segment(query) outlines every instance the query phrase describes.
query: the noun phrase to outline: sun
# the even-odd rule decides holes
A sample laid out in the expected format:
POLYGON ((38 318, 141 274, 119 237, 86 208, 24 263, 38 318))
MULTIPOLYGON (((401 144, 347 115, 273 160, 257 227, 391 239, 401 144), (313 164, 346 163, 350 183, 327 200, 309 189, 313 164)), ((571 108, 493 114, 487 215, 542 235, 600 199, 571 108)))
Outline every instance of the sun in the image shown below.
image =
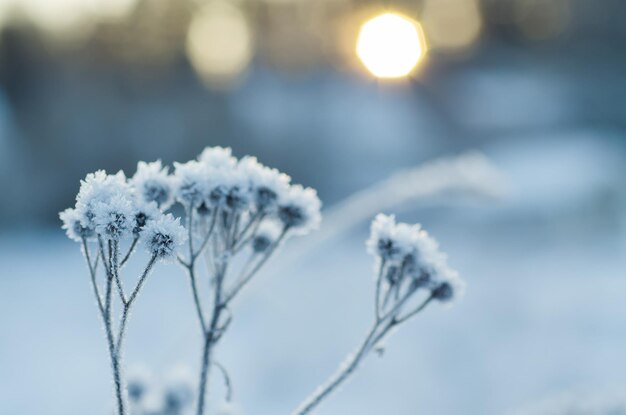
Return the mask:
POLYGON ((411 73, 425 55, 426 49, 423 33, 419 24, 411 19, 395 13, 384 13, 369 20, 362 25, 357 39, 356 53, 367 69, 375 76, 381 78, 397 78, 404 77, 411 73))

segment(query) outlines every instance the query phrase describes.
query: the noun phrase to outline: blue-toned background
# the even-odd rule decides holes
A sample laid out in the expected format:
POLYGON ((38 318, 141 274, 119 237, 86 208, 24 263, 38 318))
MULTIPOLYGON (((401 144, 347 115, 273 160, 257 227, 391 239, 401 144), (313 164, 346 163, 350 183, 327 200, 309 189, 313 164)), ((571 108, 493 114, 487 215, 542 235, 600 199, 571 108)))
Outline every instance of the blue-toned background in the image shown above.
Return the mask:
MULTIPOLYGON (((385 209, 405 221, 420 222, 434 235, 469 285, 464 299, 449 310, 435 305, 389 340, 383 359, 372 357, 353 380, 319 409, 319 414, 440 414, 506 414, 555 396, 626 392, 626 85, 626 6, 620 0, 429 0, 389 2, 278 0, 218 1, 142 0, 0 0, 0 414, 111 414, 111 389, 107 351, 80 248, 63 236, 56 213, 72 204, 81 178, 99 168, 133 174, 137 160, 186 161, 209 145, 231 146, 237 156, 249 154, 292 175, 294 180, 317 188, 330 216, 344 199, 402 169, 475 150, 482 152, 500 172, 503 187, 495 198, 466 195, 428 197, 385 209), (400 80, 387 81, 374 79, 354 56, 354 31, 365 14, 386 6, 422 23, 429 51, 414 74, 400 80), (219 28, 196 42, 219 57, 206 63, 192 53, 191 28, 198 19, 216 19, 219 28)), ((373 292, 372 261, 364 250, 368 219, 336 235, 326 227, 325 238, 295 240, 280 252, 236 303, 232 328, 218 349, 218 357, 233 376, 235 399, 248 415, 286 414, 329 374, 358 341, 370 324, 373 292)), ((135 308, 129 328, 126 364, 149 367, 157 378, 179 364, 195 370, 199 358, 197 326, 184 272, 173 264, 157 268, 135 308)), ((216 396, 222 393, 218 376, 211 383, 216 396)), ((130 268, 140 270, 141 258, 130 268)))

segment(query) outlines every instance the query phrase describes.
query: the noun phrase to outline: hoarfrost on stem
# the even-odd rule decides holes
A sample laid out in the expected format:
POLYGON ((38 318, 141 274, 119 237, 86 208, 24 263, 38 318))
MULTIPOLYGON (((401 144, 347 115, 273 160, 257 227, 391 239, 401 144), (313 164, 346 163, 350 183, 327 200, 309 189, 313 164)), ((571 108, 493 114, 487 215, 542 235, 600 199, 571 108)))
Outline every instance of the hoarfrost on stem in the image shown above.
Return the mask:
POLYGON ((185 212, 185 225, 188 234, 186 254, 177 258, 188 274, 194 303, 202 334, 202 352, 196 414, 204 414, 207 388, 210 370, 214 363, 212 351, 226 331, 232 318, 230 307, 231 303, 289 235, 304 234, 316 228, 321 220, 321 204, 314 190, 291 184, 289 176, 262 164, 254 157, 247 157, 237 160, 229 148, 214 147, 203 150, 196 160, 175 164, 175 193, 185 212), (199 256, 204 256, 211 291, 208 296, 200 292, 196 264, 199 256), (241 257, 243 265, 237 269, 235 257, 241 257))
MULTIPOLYGON (((122 171, 112 176, 101 170, 89 174, 81 183, 75 206, 59 214, 69 238, 82 244, 97 305, 104 324, 114 380, 117 415, 126 415, 128 407, 140 414, 176 415, 188 410, 195 397, 195 415, 205 415, 208 382, 212 367, 219 369, 226 387, 226 403, 218 413, 225 415, 240 414, 231 403, 232 385, 228 371, 214 358, 214 349, 227 331, 233 318, 231 304, 268 261, 291 236, 307 234, 320 226, 322 204, 314 189, 291 183, 290 176, 261 164, 255 157, 247 156, 237 160, 230 148, 215 147, 204 149, 197 159, 174 164, 173 176, 160 160, 151 163, 139 162, 134 176, 128 180, 122 171), (122 349, 130 310, 153 267, 158 261, 173 259, 180 263, 188 276, 195 310, 202 336, 198 382, 192 382, 187 378, 169 384, 159 399, 149 393, 149 382, 139 376, 131 377, 126 390, 122 372, 122 349), (139 243, 145 246, 150 259, 131 290, 126 290, 121 271, 139 243), (198 282, 200 275, 196 266, 200 257, 204 258, 207 292, 203 292, 198 282), (183 206, 184 218, 178 218, 166 212, 176 202, 183 206), (105 276, 97 278, 101 267, 105 276)), ((339 367, 337 372, 300 404, 293 414, 303 415, 311 412, 353 374, 370 353, 377 350, 393 330, 423 310, 432 302, 450 303, 462 295, 465 284, 448 264, 436 241, 418 224, 397 223, 394 216, 379 214, 372 222, 370 236, 366 243, 367 251, 375 257, 374 323, 360 344, 339 367)))
POLYGON ((122 171, 112 176, 101 170, 88 174, 81 183, 74 208, 67 209, 59 214, 69 239, 82 243, 82 249, 86 259, 92 288, 104 326, 113 375, 116 410, 117 415, 127 415, 127 398, 136 399, 143 393, 136 386, 126 391, 122 371, 123 342, 131 308, 157 260, 177 255, 175 250, 184 243, 186 236, 184 229, 171 215, 165 215, 157 206, 167 206, 167 199, 162 192, 145 192, 149 184, 154 190, 159 179, 163 184, 169 180, 159 163, 149 165, 140 163, 132 185, 122 171), (127 291, 124 286, 121 269, 134 251, 135 246, 141 238, 145 238, 145 243, 150 253, 150 259, 131 290, 127 291), (123 256, 122 247, 127 239, 132 239, 123 256), (103 281, 99 281, 98 268, 103 268, 103 281), (119 314, 119 322, 113 322, 119 314))
POLYGON ((374 305, 374 323, 359 347, 340 364, 337 372, 333 375, 298 406, 292 415, 302 415, 310 413, 352 375, 370 353, 376 350, 394 329, 421 312, 431 301, 449 302, 461 295, 464 285, 458 274, 447 265, 446 257, 439 249, 437 242, 428 235, 419 224, 397 223, 394 216, 379 214, 372 222, 370 236, 366 243, 368 252, 375 257, 376 275, 374 305))

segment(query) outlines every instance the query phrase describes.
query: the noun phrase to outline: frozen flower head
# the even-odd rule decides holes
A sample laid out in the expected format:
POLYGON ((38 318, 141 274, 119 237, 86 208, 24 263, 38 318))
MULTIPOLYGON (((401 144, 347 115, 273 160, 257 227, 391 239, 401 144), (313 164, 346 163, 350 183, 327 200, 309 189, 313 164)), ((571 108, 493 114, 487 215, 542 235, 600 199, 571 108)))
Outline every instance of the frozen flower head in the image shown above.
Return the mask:
POLYGON ((170 214, 162 214, 161 216, 153 220, 148 221, 143 231, 143 236, 147 250, 153 255, 159 258, 166 259, 175 255, 177 249, 186 242, 187 236, 184 228, 180 224, 180 218, 175 218, 170 214))
POLYGON ((267 214, 275 212, 278 206, 278 200, 283 197, 288 192, 290 181, 290 177, 274 169, 269 168, 259 163, 255 157, 248 156, 240 160, 238 167, 248 179, 256 212, 263 214, 267 214))
POLYGON ((95 204, 94 209, 94 219, 96 226, 96 230, 98 234, 112 240, 118 240, 125 236, 133 230, 135 226, 135 209, 130 199, 123 195, 116 195, 105 201, 101 201, 95 204))
POLYGON ((273 221, 264 221, 260 226, 252 240, 252 248, 255 253, 264 253, 268 251, 272 246, 279 238, 282 231, 280 225, 273 221))
POLYGON ((114 175, 109 175, 103 170, 99 170, 95 172, 88 174, 84 180, 82 180, 79 192, 76 198, 76 208, 79 213, 83 217, 82 221, 84 226, 90 227, 95 226, 94 218, 96 205, 103 203, 107 203, 115 196, 119 196, 131 198, 132 193, 131 189, 126 180, 125 174, 121 171, 114 175))
POLYGON ((433 298, 441 302, 450 302, 463 296, 465 289, 465 282, 461 279, 456 271, 449 268, 446 263, 442 263, 437 266, 432 277, 431 292, 433 298))
POLYGON ((175 189, 175 196, 178 201, 186 207, 197 208, 203 203, 206 190, 207 170, 204 165, 196 161, 191 161, 184 163, 174 163, 175 169, 174 175, 175 189))
POLYGON ((415 239, 415 255, 416 255, 420 278, 427 280, 429 286, 434 299, 443 302, 449 302, 454 299, 459 298, 464 294, 465 282, 459 277, 458 272, 448 266, 446 255, 440 251, 439 244, 424 230, 420 229, 416 234, 415 239))
POLYGON ((301 234, 305 234, 312 230, 317 229, 321 221, 321 203, 315 190, 311 188, 304 188, 299 185, 292 185, 279 201, 278 216, 284 226, 297 233, 301 234))
POLYGON ((208 212, 212 211, 216 208, 221 208, 227 211, 241 213, 249 207, 250 201, 250 194, 247 181, 243 173, 236 169, 232 168, 222 168, 218 169, 208 168, 204 204, 208 212))
POLYGON ((212 212, 215 208, 219 208, 224 206, 226 202, 226 198, 229 192, 229 185, 232 180, 229 169, 213 169, 207 168, 207 180, 205 188, 205 193, 203 203, 204 207, 208 212, 212 212))
POLYGON ((198 158, 199 162, 208 167, 217 169, 226 168, 231 169, 235 167, 237 163, 236 158, 232 156, 232 152, 231 148, 215 147, 206 147, 202 152, 198 158))
POLYGON ((372 223, 370 237, 367 242, 368 251, 381 260, 386 267, 385 276, 388 283, 393 285, 402 280, 403 276, 410 276, 418 287, 430 290, 433 298, 442 302, 447 302, 460 296, 463 292, 464 284, 456 272, 447 265, 446 256, 440 251, 438 243, 418 224, 412 225, 396 222, 393 216, 378 214, 372 223))
POLYGON ((153 201, 149 203, 143 203, 136 206, 135 215, 135 221, 133 230, 133 234, 136 236, 140 235, 148 221, 156 219, 163 215, 162 211, 158 208, 157 203, 153 201))
POLYGON ((408 225, 403 223, 397 224, 393 215, 378 214, 375 218, 371 225, 370 237, 366 243, 369 253, 379 257, 383 260, 390 263, 401 263, 408 255, 412 253, 414 246, 414 238, 416 233, 419 229, 419 225, 408 225))
POLYGON ((83 216, 75 209, 69 208, 58 214, 63 223, 63 228, 70 239, 80 242, 84 239, 92 239, 95 235, 95 229, 92 227, 83 225, 83 216))
POLYGON ((150 163, 139 161, 136 173, 131 179, 131 183, 135 188, 138 198, 141 203, 146 203, 155 202, 159 208, 166 210, 171 204, 173 197, 173 190, 170 176, 168 174, 168 167, 163 167, 161 161, 157 161, 150 163))
POLYGON ((245 176, 239 170, 232 170, 228 178, 225 182, 225 187, 227 191, 224 201, 224 205, 227 210, 234 212, 242 212, 248 208, 251 200, 248 183, 245 176))

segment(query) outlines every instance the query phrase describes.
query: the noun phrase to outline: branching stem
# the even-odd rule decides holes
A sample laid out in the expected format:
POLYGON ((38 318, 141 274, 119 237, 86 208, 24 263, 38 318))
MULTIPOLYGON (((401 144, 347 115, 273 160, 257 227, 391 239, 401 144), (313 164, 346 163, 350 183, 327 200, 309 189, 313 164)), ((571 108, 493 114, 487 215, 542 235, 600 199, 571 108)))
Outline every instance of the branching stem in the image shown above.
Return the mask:
MULTIPOLYGON (((414 310, 402 317, 398 317, 401 308, 414 292, 409 290, 389 313, 382 317, 377 317, 374 324, 355 353, 350 355, 345 363, 341 365, 339 370, 325 383, 299 405, 292 415, 303 415, 308 414, 315 409, 318 405, 341 385, 346 380, 350 377, 373 348, 395 327, 403 323, 424 309, 430 302, 433 298, 432 294, 414 310)), ((379 294, 377 289, 376 299, 378 300, 379 294)))
POLYGON ((130 309, 157 259, 156 255, 152 256, 129 298, 126 299, 119 275, 119 245, 117 241, 108 240, 108 257, 105 253, 105 245, 103 240, 99 235, 98 240, 99 255, 93 263, 87 242, 83 237, 83 248, 88 266, 93 290, 104 326, 112 368, 117 415, 126 415, 126 407, 123 389, 123 383, 121 370, 122 364, 122 355, 121 350, 130 309), (122 314, 116 339, 113 327, 113 283, 117 286, 122 305, 122 314), (97 264, 98 257, 102 257, 102 261, 106 274, 104 300, 101 295, 96 278, 97 264))
POLYGON ((146 279, 157 259, 156 255, 153 255, 149 261, 146 267, 132 293, 128 300, 123 304, 123 308, 122 315, 120 323, 118 336, 117 338, 116 351, 118 355, 120 354, 123 341, 125 333, 126 326, 131 307, 134 302, 146 279))

